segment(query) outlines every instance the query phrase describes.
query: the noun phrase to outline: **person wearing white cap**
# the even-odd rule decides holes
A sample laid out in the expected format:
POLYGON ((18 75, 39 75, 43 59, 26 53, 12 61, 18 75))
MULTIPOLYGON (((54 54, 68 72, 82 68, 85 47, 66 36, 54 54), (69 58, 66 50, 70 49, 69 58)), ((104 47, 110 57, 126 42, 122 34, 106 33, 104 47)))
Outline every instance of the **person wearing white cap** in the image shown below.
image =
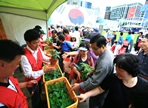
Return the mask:
POLYGON ((74 63, 80 66, 82 64, 80 63, 85 63, 93 67, 94 67, 94 63, 92 57, 90 56, 88 56, 88 51, 89 47, 88 49, 89 45, 88 47, 87 43, 81 43, 79 48, 79 52, 75 57, 73 61, 70 74, 70 78, 71 80, 74 79, 75 74, 77 76, 76 81, 79 82, 80 82, 81 78, 81 74, 80 73, 74 65, 74 63))

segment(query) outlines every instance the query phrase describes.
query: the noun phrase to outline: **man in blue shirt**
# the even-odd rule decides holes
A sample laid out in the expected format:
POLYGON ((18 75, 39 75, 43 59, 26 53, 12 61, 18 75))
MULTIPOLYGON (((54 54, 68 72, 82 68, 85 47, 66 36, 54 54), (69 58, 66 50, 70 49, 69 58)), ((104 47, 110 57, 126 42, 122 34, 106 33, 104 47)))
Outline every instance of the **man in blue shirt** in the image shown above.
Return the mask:
POLYGON ((72 46, 70 42, 65 41, 65 38, 63 34, 59 34, 61 35, 58 35, 59 41, 60 42, 59 46, 57 46, 53 44, 53 47, 57 49, 60 49, 60 53, 61 51, 60 55, 59 64, 62 71, 64 71, 63 66, 63 61, 62 54, 64 54, 64 52, 68 52, 72 50, 72 46))
POLYGON ((62 49, 60 50, 62 55, 64 52, 68 52, 71 51, 72 47, 71 43, 66 41, 65 42, 65 38, 63 34, 61 34, 58 36, 60 44, 61 45, 57 46, 53 45, 53 47, 57 49, 62 49))
POLYGON ((129 30, 127 37, 126 35, 126 39, 128 42, 128 46, 126 46, 126 52, 129 53, 128 48, 132 40, 131 32, 129 30))

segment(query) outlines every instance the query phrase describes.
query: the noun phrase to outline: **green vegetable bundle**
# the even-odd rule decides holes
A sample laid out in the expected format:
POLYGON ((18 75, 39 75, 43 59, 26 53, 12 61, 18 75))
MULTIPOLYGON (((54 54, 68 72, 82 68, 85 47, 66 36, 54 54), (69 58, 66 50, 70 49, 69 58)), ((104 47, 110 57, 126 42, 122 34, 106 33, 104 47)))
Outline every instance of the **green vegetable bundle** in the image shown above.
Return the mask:
POLYGON ((61 69, 58 69, 54 70, 45 74, 44 77, 45 77, 45 81, 47 81, 52 80, 58 78, 62 76, 60 70, 61 69))
POLYGON ((47 85, 49 98, 50 100, 50 107, 53 108, 65 108, 69 106, 74 103, 74 100, 71 100, 69 96, 68 91, 66 87, 66 83, 63 81, 61 82, 56 83, 49 85, 47 85))
POLYGON ((87 80, 88 76, 92 74, 94 69, 94 68, 85 63, 80 63, 80 66, 79 66, 76 64, 74 64, 74 65, 77 69, 80 73, 81 71, 81 78, 83 81, 87 80))
POLYGON ((49 44, 53 42, 53 37, 49 37, 51 38, 48 38, 44 41, 48 44, 49 44))
POLYGON ((45 45, 44 50, 50 50, 50 48, 46 46, 45 45))
POLYGON ((59 52, 58 51, 54 49, 54 51, 53 49, 50 53, 53 59, 59 59, 60 58, 59 54, 61 53, 59 52))

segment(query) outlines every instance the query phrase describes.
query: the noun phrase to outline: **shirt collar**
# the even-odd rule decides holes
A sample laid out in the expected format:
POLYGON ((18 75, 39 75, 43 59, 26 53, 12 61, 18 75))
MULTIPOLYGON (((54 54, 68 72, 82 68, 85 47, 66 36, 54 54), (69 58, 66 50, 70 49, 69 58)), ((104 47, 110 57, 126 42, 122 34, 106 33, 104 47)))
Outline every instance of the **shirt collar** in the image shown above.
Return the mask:
POLYGON ((106 54, 108 49, 106 47, 106 50, 98 57, 101 58, 99 57, 103 58, 106 54))
POLYGON ((33 51, 27 44, 27 47, 26 48, 33 54, 37 52, 38 50, 38 49, 35 51, 33 51))

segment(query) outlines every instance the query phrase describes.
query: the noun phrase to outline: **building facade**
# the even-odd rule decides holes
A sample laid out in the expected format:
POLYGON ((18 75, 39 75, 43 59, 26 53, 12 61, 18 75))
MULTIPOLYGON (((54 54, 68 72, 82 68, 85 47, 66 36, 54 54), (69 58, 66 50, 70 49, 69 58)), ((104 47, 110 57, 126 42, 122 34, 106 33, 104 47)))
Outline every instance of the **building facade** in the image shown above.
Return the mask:
MULTIPOLYGON (((142 28, 148 27, 148 4, 143 5, 140 3, 134 3, 130 4, 121 5, 113 7, 112 7, 110 15, 110 18, 108 18, 108 14, 106 10, 105 17, 105 19, 117 21, 119 22, 119 26, 121 27, 132 28, 137 28, 138 30, 142 28)), ((147 3, 148 0, 146 0, 145 4, 146 3, 147 3)))
POLYGON ((122 18, 126 18, 127 15, 126 15, 128 11, 128 6, 125 4, 126 5, 122 5, 113 7, 112 8, 110 16, 110 20, 117 20, 122 18))
POLYGON ((112 7, 108 6, 106 8, 104 19, 106 19, 110 20, 111 8, 112 7))
POLYGON ((68 0, 67 3, 67 4, 71 5, 75 5, 79 7, 84 7, 85 8, 92 9, 92 2, 88 0, 68 0))
POLYGON ((146 0, 145 3, 146 4, 148 4, 148 0, 146 0))
POLYGON ((114 20, 125 19, 131 19, 139 17, 141 8, 142 6, 142 4, 138 3, 133 3, 131 4, 120 5, 118 6, 112 7, 111 13, 110 16, 110 20, 114 20))

